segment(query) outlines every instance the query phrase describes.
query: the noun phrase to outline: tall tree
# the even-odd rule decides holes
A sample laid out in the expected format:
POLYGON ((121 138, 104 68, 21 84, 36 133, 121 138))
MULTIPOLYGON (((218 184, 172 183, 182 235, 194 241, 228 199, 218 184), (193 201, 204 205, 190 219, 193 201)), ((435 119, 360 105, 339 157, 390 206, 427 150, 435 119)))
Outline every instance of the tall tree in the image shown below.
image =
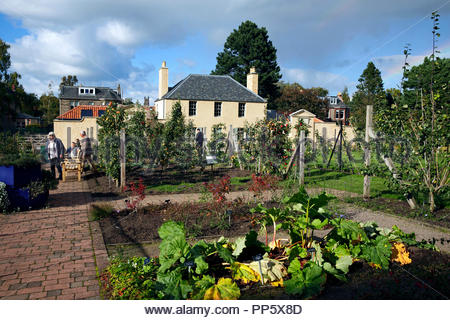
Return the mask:
POLYGON ((315 114, 320 118, 325 118, 328 104, 328 100, 323 98, 329 93, 326 89, 318 87, 316 88, 305 89, 299 83, 288 84, 282 83, 280 86, 281 95, 275 100, 274 104, 277 110, 289 113, 291 113, 300 109, 305 109, 315 114))
MULTIPOLYGON (((448 59, 440 59, 435 57, 438 34, 439 15, 436 11, 432 14, 433 26, 433 44, 431 57, 425 59, 422 64, 408 70, 405 62, 403 82, 405 100, 398 99, 400 103, 393 104, 388 108, 380 109, 376 114, 376 122, 380 132, 383 132, 386 140, 387 152, 393 155, 397 173, 401 179, 393 181, 394 185, 409 194, 428 194, 430 211, 433 212, 439 205, 439 197, 442 196, 441 200, 448 200, 450 188, 450 155, 448 148, 450 141, 450 136, 448 78, 448 59), (404 105, 405 101, 411 104, 404 105)), ((408 57, 409 51, 405 50, 405 56, 408 57)))
POLYGON ((52 92, 46 94, 42 94, 40 98, 39 99, 40 104, 39 105, 39 110, 43 115, 43 120, 44 120, 46 124, 51 124, 55 118, 59 115, 59 100, 58 98, 54 96, 52 92))
POLYGON ((341 93, 343 101, 346 105, 349 105, 350 103, 350 97, 348 92, 348 88, 349 87, 345 86, 341 93))
POLYGON ((353 126, 358 130, 363 130, 365 126, 365 121, 366 105, 373 105, 376 113, 377 110, 386 106, 386 102, 385 93, 383 87, 383 82, 381 76, 381 72, 378 70, 373 62, 369 62, 366 68, 361 75, 358 81, 357 89, 352 98, 351 105, 351 121, 353 126))
POLYGON ((439 95, 435 95, 436 103, 439 105, 450 104, 450 98, 449 82, 450 76, 450 58, 441 58, 425 57, 423 63, 408 70, 405 70, 403 83, 404 97, 404 103, 411 107, 416 106, 420 106, 420 100, 425 97, 429 97, 432 85, 435 92, 439 91, 439 95))
POLYGON ((256 24, 250 21, 245 21, 229 35, 224 45, 224 50, 218 53, 216 67, 211 74, 222 75, 229 75, 245 86, 246 84, 246 77, 251 67, 255 67, 259 77, 259 95, 267 99, 271 104, 279 95, 277 84, 281 78, 280 69, 277 63, 276 50, 269 38, 267 30, 263 27, 259 28, 256 24))
POLYGON ((10 53, 9 55, 8 50, 10 47, 9 45, 0 39, 0 82, 6 81, 8 79, 8 75, 7 71, 9 68, 11 64, 10 57, 10 53))
POLYGON ((63 76, 61 79, 61 81, 60 86, 73 86, 77 84, 78 82, 77 76, 75 75, 70 75, 66 76, 63 76))

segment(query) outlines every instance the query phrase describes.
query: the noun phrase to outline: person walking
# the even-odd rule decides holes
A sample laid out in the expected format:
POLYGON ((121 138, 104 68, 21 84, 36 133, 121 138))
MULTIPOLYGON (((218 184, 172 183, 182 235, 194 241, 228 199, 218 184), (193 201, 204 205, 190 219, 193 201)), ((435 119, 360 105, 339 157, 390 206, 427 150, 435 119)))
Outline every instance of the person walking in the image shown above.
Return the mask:
POLYGON ((93 170, 96 174, 97 170, 92 158, 93 152, 90 138, 87 136, 86 131, 82 130, 80 133, 81 138, 80 142, 81 146, 81 157, 83 165, 87 160, 91 166, 93 170))
POLYGON ((202 156, 204 138, 203 134, 199 128, 197 128, 197 132, 195 138, 196 148, 199 154, 199 156, 202 156))
POLYGON ((58 171, 59 175, 58 180, 62 180, 62 173, 61 162, 64 158, 65 149, 63 144, 61 140, 55 136, 55 132, 49 132, 48 136, 48 140, 46 144, 46 148, 51 169, 52 176, 56 178, 55 167, 58 171))

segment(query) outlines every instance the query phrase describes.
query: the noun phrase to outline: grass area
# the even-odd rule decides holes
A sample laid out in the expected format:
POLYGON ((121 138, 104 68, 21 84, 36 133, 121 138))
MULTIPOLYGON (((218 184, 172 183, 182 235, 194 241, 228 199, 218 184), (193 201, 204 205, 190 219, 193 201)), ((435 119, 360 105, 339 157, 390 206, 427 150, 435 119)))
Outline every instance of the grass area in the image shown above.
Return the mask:
MULTIPOLYGON (((151 185, 146 187, 147 191, 159 192, 176 193, 180 193, 186 191, 190 189, 197 189, 204 184, 202 182, 194 183, 182 182, 178 184, 171 184, 151 185)), ((245 176, 243 177, 232 177, 230 180, 232 186, 245 186, 251 180, 251 176, 245 176)))
POLYGON ((149 186, 148 185, 146 189, 149 191, 162 192, 176 193, 185 191, 196 186, 196 184, 194 183, 183 182, 179 184, 166 184, 149 186))
MULTIPOLYGON (((318 169, 310 169, 305 172, 305 182, 306 186, 311 187, 328 188, 362 194, 363 192, 363 186, 364 176, 355 174, 333 171, 326 171, 318 169)), ((403 199, 402 195, 397 193, 391 192, 385 183, 385 179, 377 177, 371 177, 370 191, 372 197, 381 197, 393 199, 403 199)))

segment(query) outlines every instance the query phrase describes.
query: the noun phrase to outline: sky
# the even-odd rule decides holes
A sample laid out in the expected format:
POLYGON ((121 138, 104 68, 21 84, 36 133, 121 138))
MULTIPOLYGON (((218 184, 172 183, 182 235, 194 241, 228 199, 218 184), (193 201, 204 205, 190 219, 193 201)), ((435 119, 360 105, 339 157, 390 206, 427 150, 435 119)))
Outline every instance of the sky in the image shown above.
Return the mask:
POLYGON ((208 74, 215 69, 217 53, 221 51, 228 35, 244 21, 249 20, 267 29, 270 39, 277 50, 277 60, 284 82, 296 82, 307 88, 317 86, 328 89, 330 95, 335 95, 346 87, 352 93, 364 68, 371 60, 381 72, 385 88, 398 88, 401 80, 404 46, 409 43, 412 51, 408 60, 411 65, 420 64, 432 49, 432 27, 431 12, 439 9, 441 34, 437 44, 441 57, 450 57, 450 0, 230 0, 226 1, 206 0, 132 0, 122 1, 100 0, 0 0, 0 39, 10 44, 11 70, 22 74, 21 82, 26 90, 39 96, 52 90, 56 95, 62 75, 76 74, 81 85, 116 87, 120 83, 124 96, 143 102, 143 96, 149 96, 151 105, 158 95, 158 71, 163 60, 169 69, 169 87, 190 74, 208 74))

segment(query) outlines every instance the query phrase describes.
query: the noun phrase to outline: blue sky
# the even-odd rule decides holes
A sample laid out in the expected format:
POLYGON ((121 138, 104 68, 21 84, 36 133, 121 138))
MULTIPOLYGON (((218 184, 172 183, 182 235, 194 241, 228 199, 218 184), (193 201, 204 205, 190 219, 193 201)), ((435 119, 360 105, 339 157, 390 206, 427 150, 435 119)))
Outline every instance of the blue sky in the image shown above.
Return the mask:
POLYGON ((20 72, 25 90, 39 95, 48 91, 50 83, 56 95, 61 76, 75 73, 82 84, 116 87, 119 82, 126 96, 142 102, 144 96, 150 96, 151 102, 157 97, 158 71, 162 61, 166 59, 169 70, 169 86, 191 73, 208 73, 215 68, 217 53, 221 51, 227 36, 245 20, 250 20, 267 29, 271 40, 277 49, 277 60, 285 82, 299 82, 303 87, 323 86, 333 95, 347 86, 352 93, 359 77, 370 60, 381 70, 385 88, 399 87, 404 45, 410 42, 412 51, 409 64, 419 64, 431 50, 431 12, 439 8, 441 33, 438 45, 442 57, 450 57, 450 0, 382 0, 372 1, 350 0, 232 0, 226 1, 204 0, 173 0, 169 2, 147 0, 109 1, 105 0, 89 1, 44 0, 40 1, 14 0, 0 0, 0 38, 9 44, 12 63, 11 70, 20 72))

